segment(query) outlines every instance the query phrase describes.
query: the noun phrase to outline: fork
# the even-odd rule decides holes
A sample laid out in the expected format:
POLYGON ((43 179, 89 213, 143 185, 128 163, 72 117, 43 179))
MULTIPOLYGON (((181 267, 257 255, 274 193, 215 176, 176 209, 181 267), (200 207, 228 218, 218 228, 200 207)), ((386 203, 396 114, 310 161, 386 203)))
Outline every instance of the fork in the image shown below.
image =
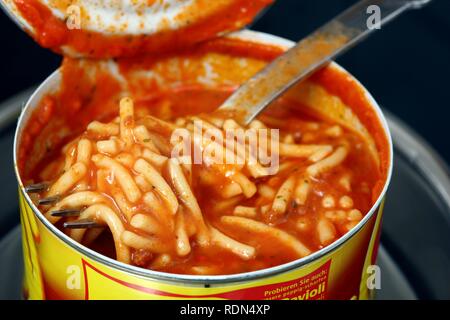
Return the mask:
MULTIPOLYGON (((380 27, 395 18, 406 10, 421 8, 432 0, 362 0, 333 19, 299 42, 284 54, 280 56, 236 90, 221 106, 218 110, 232 113, 236 120, 242 124, 247 125, 274 100, 296 83, 303 80, 330 61, 363 40, 377 28, 370 28, 367 23, 369 6, 377 6, 383 15, 376 27, 380 27), (325 50, 317 50, 318 47, 325 50)), ((95 228, 103 226, 92 220, 84 219, 69 221, 63 223, 65 228, 95 228)), ((81 215, 82 209, 70 209, 53 210, 50 215, 60 217, 75 217, 81 215)), ((30 185, 25 188, 26 193, 38 193, 47 189, 49 184, 44 182, 30 185)), ((37 200, 39 205, 54 205, 60 200, 60 196, 54 196, 37 200)))

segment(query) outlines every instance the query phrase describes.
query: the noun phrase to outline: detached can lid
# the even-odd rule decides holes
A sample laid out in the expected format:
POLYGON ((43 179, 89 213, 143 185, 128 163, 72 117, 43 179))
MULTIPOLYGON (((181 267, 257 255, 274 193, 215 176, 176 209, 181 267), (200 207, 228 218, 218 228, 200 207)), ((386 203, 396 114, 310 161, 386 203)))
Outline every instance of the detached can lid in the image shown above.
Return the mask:
POLYGON ((106 58, 132 56, 144 53, 172 51, 242 28, 251 22, 257 14, 275 0, 83 0, 0 0, 0 2, 9 15, 42 46, 67 56, 75 57, 106 58))

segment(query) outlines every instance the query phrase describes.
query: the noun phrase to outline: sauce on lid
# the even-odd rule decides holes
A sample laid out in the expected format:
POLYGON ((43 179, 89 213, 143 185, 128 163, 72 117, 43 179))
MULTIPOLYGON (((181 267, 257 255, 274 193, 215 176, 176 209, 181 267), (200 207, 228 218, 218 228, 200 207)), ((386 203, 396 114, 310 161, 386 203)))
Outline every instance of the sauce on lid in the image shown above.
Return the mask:
POLYGON ((102 58, 132 56, 142 53, 170 51, 219 36, 227 32, 239 29, 250 23, 255 16, 274 0, 213 0, 128 0, 88 1, 48 0, 8 0, 4 2, 11 13, 16 16, 23 26, 40 45, 67 56, 79 57, 102 58))

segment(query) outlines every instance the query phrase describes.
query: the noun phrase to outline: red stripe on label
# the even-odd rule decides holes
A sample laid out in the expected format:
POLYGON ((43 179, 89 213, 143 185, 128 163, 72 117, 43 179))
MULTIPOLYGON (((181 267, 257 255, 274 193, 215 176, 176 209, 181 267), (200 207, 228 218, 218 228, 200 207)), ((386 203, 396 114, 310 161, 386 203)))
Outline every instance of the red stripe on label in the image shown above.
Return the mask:
MULTIPOLYGON (((87 273, 88 268, 110 280, 129 288, 143 293, 165 297, 182 298, 191 298, 195 299, 208 298, 236 299, 245 300, 277 300, 284 299, 307 300, 312 300, 325 299, 327 294, 329 268, 331 263, 331 259, 312 272, 302 277, 289 281, 247 288, 226 292, 207 295, 189 295, 172 293, 131 283, 122 280, 112 276, 100 270, 82 258, 83 269, 85 280, 85 299, 89 300, 89 283, 87 273)), ((180 287, 181 290, 186 290, 187 287, 180 287)))

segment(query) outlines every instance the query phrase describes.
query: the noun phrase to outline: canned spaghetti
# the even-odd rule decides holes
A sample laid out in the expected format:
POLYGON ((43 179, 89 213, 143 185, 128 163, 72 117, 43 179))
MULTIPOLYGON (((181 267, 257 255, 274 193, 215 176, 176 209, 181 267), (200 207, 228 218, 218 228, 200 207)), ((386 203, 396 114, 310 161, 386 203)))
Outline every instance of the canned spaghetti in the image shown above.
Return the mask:
MULTIPOLYGON (((215 109, 230 92, 290 46, 291 42, 262 33, 245 31, 198 45, 186 51, 161 56, 95 61, 66 59, 62 67, 47 79, 29 100, 20 118, 15 141, 16 172, 18 177, 25 263, 25 296, 31 299, 293 299, 302 300, 325 299, 365 299, 370 297, 368 267, 375 263, 382 213, 382 205, 392 169, 392 146, 387 125, 377 104, 361 84, 337 64, 332 63, 289 91, 271 110, 251 125, 253 129, 281 128, 278 149, 280 161, 273 177, 264 173, 268 166, 248 165, 245 158, 240 172, 222 178, 220 169, 189 175, 184 163, 170 160, 170 151, 164 149, 173 142, 164 134, 178 128, 194 131, 196 114, 215 109), (80 192, 98 191, 102 188, 99 181, 104 181, 107 199, 73 208, 67 199, 80 192), (158 223, 146 223, 166 210, 174 223, 160 227, 173 231, 173 238, 159 237, 158 223), (42 181, 51 181, 42 194, 27 193, 24 187, 42 181), (139 201, 157 206, 154 197, 164 206, 146 216, 139 201), (71 216, 61 220, 51 213, 72 210, 84 220, 71 216), (67 228, 84 222, 93 228, 88 230, 67 228), (117 219, 105 214, 107 210, 121 212, 117 219), (198 205, 188 196, 190 185, 198 205), (184 224, 178 220, 181 207, 184 215, 184 224), (139 144, 139 151, 128 152, 135 144, 139 144), (117 194, 108 184, 117 183, 117 194), (127 129, 135 135, 128 141, 127 129), (133 105, 124 96, 133 97, 133 105)), ((209 125, 220 130, 239 128, 229 119, 200 117, 209 125)))

